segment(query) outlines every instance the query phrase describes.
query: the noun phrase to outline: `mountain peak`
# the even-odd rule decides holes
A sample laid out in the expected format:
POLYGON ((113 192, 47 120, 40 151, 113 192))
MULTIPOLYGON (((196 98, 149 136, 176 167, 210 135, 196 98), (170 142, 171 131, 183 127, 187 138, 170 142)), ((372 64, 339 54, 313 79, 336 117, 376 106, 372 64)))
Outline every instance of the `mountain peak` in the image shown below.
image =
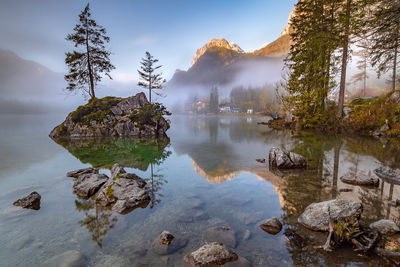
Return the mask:
POLYGON ((208 49, 214 47, 218 47, 227 49, 232 50, 240 54, 244 53, 244 51, 236 44, 232 42, 230 44, 226 39, 222 38, 220 39, 212 38, 211 40, 202 47, 196 51, 192 61, 191 66, 193 66, 197 61, 207 50, 208 49))

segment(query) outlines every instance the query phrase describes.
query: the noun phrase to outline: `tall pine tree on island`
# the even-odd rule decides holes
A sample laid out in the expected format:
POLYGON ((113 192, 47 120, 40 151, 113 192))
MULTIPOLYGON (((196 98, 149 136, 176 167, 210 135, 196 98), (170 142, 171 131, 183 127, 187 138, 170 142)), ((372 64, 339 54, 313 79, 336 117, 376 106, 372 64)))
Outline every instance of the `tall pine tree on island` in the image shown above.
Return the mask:
POLYGON ((111 79, 109 72, 115 68, 111 63, 109 57, 111 52, 105 49, 105 44, 109 43, 110 39, 106 34, 105 28, 97 24, 95 20, 91 19, 89 4, 88 4, 79 16, 79 22, 74 28, 74 33, 67 35, 66 40, 70 41, 74 43, 75 48, 82 47, 82 50, 78 51, 67 52, 66 55, 65 62, 68 67, 68 72, 64 77, 68 83, 67 90, 71 92, 80 91, 84 94, 84 96, 88 95, 91 99, 95 99, 95 86, 102 78, 101 73, 103 73, 111 79))
POLYGON ((149 52, 146 52, 144 57, 141 62, 141 70, 138 70, 140 82, 139 80, 138 85, 149 90, 149 101, 151 104, 152 98, 152 91, 159 96, 164 96, 161 91, 166 81, 162 76, 162 73, 157 73, 155 72, 163 66, 161 65, 155 66, 159 59, 155 59, 149 52))

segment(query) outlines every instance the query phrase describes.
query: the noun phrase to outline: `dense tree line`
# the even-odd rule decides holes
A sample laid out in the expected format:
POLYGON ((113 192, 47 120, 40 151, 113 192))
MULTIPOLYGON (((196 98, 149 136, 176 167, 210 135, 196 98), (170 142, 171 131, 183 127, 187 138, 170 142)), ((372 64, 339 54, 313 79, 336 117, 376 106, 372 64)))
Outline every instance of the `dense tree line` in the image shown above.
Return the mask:
POLYGON ((366 80, 366 71, 367 59, 371 59, 371 65, 376 68, 379 75, 392 70, 392 90, 396 89, 398 54, 398 50, 400 42, 400 1, 386 0, 300 0, 295 7, 295 14, 290 24, 291 29, 290 34, 293 42, 288 56, 285 62, 288 72, 288 77, 285 87, 287 95, 282 99, 298 119, 300 124, 305 127, 314 127, 321 124, 332 123, 343 118, 344 95, 345 97, 347 66, 351 57, 351 48, 354 44, 362 47, 361 63, 359 62, 360 73, 356 79, 366 80), (339 88, 337 106, 328 101, 328 97, 334 88, 339 88))
POLYGON ((238 107, 241 112, 245 112, 249 109, 253 109, 255 112, 266 111, 269 106, 275 102, 275 98, 273 93, 273 89, 270 85, 266 85, 262 87, 251 87, 237 86, 232 89, 230 95, 230 99, 231 103, 238 107))

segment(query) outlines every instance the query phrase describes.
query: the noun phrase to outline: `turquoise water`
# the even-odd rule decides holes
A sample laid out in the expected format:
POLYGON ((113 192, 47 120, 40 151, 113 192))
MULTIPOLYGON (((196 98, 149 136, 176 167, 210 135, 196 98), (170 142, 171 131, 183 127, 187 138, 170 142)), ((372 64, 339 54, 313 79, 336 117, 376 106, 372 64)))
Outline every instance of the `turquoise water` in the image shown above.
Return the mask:
POLYGON ((220 225, 227 225, 235 231, 236 242, 235 251, 256 266, 303 266, 307 265, 338 266, 375 266, 383 264, 379 259, 360 257, 349 249, 341 249, 332 253, 326 253, 313 248, 313 244, 323 244, 326 235, 305 230, 296 223, 297 218, 310 203, 335 198, 351 199, 365 204, 362 221, 365 225, 380 218, 398 219, 399 210, 386 204, 388 200, 400 197, 399 186, 383 183, 377 188, 367 188, 342 184, 338 178, 349 171, 369 172, 382 165, 399 167, 399 146, 393 141, 383 141, 367 138, 336 137, 313 133, 293 133, 289 131, 276 131, 257 123, 266 119, 258 117, 215 117, 175 116, 171 118, 171 128, 168 132, 170 140, 105 139, 55 142, 47 136, 50 130, 62 120, 62 116, 33 116, 0 116, 0 237, 0 266, 40 266, 48 259, 70 250, 80 251, 86 258, 88 266, 180 266, 184 255, 198 248, 208 241, 205 234, 208 228, 220 225), (68 171, 88 166, 101 167, 101 172, 109 173, 109 167, 117 162, 126 167, 127 171, 135 173, 149 182, 153 201, 145 208, 138 208, 126 215, 122 215, 98 208, 88 200, 80 199, 72 193, 73 180, 64 175, 68 171), (307 171, 270 172, 266 164, 257 163, 255 159, 266 158, 270 148, 276 146, 285 147, 308 157, 310 167, 307 171), (165 229, 177 236, 189 239, 187 246, 170 255, 160 256, 151 251, 151 243, 165 229), (38 191, 42 197, 40 211, 24 210, 11 205, 15 200, 33 191, 38 191), (273 216, 279 217, 284 222, 284 229, 275 237, 257 228, 257 223, 273 216), (353 192, 339 192, 344 188, 352 188, 353 192), (249 239, 243 239, 247 232, 251 233, 249 239))

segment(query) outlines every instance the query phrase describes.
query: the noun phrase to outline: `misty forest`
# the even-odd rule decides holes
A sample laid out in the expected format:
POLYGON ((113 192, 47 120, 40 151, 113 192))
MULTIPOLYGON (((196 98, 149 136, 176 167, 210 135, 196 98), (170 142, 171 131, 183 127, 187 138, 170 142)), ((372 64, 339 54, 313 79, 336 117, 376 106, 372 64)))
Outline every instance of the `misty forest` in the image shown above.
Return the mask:
POLYGON ((242 266, 400 266, 400 0, 376 0, 200 1, 104 1, 5 0, 0 3, 0 124, 0 266, 242 266))

